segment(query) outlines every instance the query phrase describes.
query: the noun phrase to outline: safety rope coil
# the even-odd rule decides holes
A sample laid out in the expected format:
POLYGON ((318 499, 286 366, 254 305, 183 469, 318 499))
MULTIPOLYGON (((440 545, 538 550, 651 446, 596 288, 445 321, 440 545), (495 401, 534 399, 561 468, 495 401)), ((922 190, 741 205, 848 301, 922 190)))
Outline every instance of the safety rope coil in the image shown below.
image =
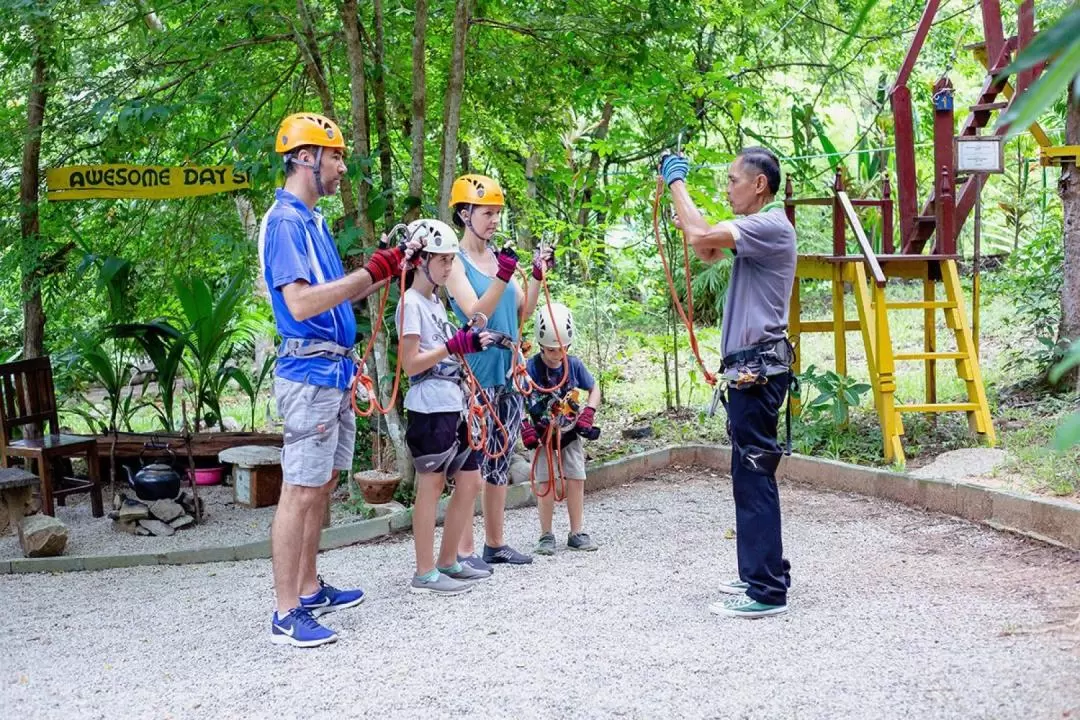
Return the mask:
POLYGON ((670 267, 665 254, 660 232, 660 204, 665 187, 663 178, 658 176, 653 204, 653 229, 658 250, 663 266, 668 287, 675 309, 687 331, 691 349, 707 383, 714 386, 717 382, 717 377, 708 370, 701 356, 693 322, 693 300, 689 245, 684 231, 683 236, 684 266, 687 300, 689 315, 678 297, 670 267))

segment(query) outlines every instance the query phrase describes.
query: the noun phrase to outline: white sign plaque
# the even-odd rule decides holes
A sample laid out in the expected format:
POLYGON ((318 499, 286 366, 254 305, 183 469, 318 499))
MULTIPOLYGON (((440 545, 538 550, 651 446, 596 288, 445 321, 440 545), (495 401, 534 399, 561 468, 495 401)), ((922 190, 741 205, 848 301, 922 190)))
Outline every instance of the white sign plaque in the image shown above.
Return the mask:
POLYGON ((979 172, 984 173, 1004 173, 1002 136, 959 136, 955 138, 956 154, 956 173, 963 173, 979 172))

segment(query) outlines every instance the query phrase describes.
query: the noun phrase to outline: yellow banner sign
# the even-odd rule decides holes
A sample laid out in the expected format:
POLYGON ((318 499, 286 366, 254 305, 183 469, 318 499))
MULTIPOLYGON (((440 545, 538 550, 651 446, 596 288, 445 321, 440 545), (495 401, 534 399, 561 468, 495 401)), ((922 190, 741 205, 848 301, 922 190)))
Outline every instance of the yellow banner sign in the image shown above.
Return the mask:
POLYGON ((49 201, 59 201, 108 198, 164 199, 199 196, 232 191, 251 187, 247 172, 235 169, 233 165, 168 167, 164 166, 142 166, 118 164, 88 166, 76 166, 48 169, 46 175, 49 201))

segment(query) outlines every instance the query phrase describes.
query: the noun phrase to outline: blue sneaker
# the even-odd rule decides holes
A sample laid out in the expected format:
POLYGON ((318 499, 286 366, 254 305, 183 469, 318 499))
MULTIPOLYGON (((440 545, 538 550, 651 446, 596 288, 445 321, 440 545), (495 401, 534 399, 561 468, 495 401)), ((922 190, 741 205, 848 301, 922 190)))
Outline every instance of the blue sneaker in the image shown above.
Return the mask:
POLYGON ((315 647, 334 642, 338 639, 337 634, 321 625, 317 622, 309 611, 301 607, 292 609, 284 618, 279 617, 276 611, 272 614, 271 642, 276 645, 288 645, 305 648, 315 647))
POLYGON ((324 582, 320 575, 317 579, 320 585, 320 589, 312 595, 300 597, 301 607, 311 613, 313 617, 318 617, 327 613, 356 606, 364 600, 365 595, 362 589, 340 590, 324 582))

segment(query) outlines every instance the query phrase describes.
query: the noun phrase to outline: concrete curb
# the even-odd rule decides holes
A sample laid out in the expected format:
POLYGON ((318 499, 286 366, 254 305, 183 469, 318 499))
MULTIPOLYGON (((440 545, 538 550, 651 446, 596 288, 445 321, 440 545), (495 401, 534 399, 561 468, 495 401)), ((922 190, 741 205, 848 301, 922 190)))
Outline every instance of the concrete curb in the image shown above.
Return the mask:
MULTIPOLYGON (((782 460, 777 478, 822 489, 868 495, 925 510, 943 513, 1074 550, 1080 550, 1080 505, 948 480, 915 478, 905 474, 794 454, 782 460)), ((152 553, 0 560, 0 574, 91 570, 156 565, 178 565, 263 559, 271 557, 269 539, 243 544, 152 553)), ((701 445, 675 445, 588 466, 587 492, 611 488, 673 465, 701 465, 730 472, 731 448, 701 445)), ((324 529, 319 549, 328 550, 384 538, 411 528, 411 510, 324 529)), ((529 485, 511 485, 507 493, 507 508, 520 508, 536 504, 529 485)), ((445 506, 445 500, 440 507, 440 522, 445 506)), ((475 512, 480 513, 479 499, 475 512)))

